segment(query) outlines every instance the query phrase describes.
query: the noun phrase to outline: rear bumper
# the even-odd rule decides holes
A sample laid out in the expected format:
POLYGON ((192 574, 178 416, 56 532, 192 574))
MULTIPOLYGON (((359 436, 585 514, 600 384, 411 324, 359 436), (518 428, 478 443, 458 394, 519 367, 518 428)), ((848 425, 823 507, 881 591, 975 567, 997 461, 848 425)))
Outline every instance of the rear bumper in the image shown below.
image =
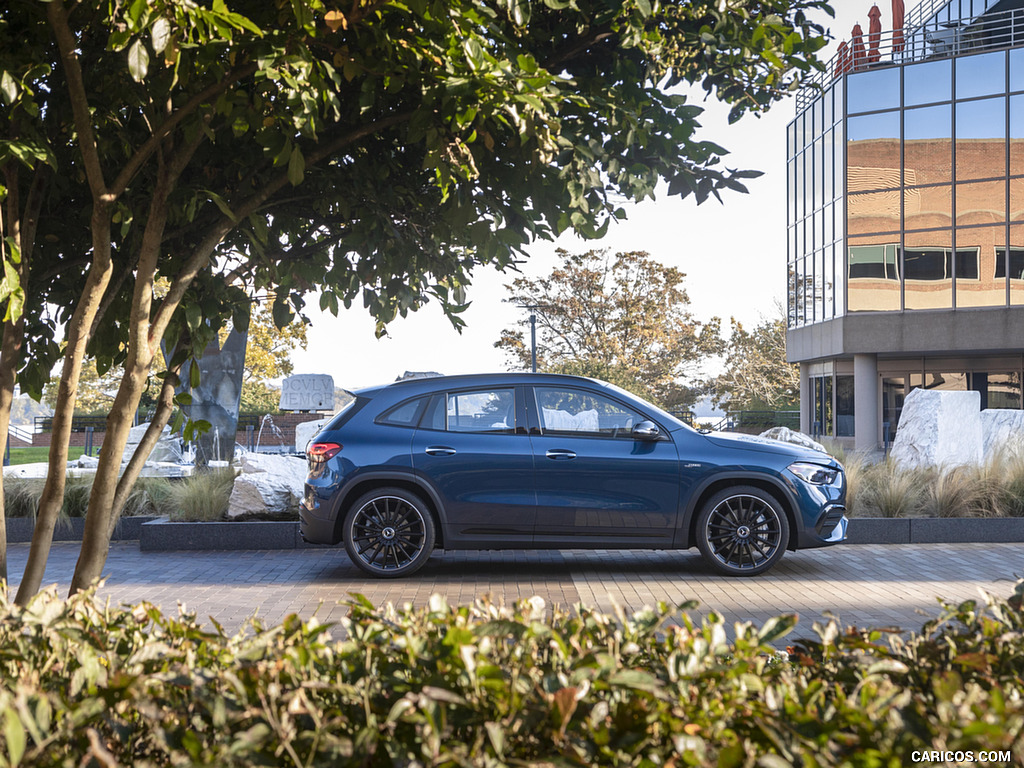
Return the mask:
POLYGON ((304 542, 315 544, 324 544, 333 545, 339 543, 335 536, 336 522, 334 515, 326 516, 326 506, 317 503, 314 490, 307 485, 305 497, 299 508, 300 534, 304 542))

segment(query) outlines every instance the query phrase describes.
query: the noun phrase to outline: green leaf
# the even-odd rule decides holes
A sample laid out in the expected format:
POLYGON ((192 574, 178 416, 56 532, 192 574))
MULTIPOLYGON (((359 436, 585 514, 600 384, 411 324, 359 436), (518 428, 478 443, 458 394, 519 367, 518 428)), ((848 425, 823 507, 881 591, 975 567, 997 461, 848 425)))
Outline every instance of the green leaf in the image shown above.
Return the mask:
POLYGON ((211 190, 203 190, 217 206, 222 213, 232 221, 232 223, 237 224, 239 220, 226 201, 219 195, 211 190))
POLYGON ((26 748, 26 732, 14 709, 5 709, 4 735, 7 746, 9 763, 13 766, 20 764, 26 748))
POLYGON ((785 635, 791 631, 797 624, 798 619, 796 614, 788 614, 773 617, 767 620, 758 633, 758 638, 761 643, 771 643, 776 639, 785 635))
POLYGON ((151 39, 154 52, 158 54, 164 51, 170 41, 171 33, 171 25, 167 18, 161 17, 156 20, 151 29, 151 39))
POLYGON ((298 186, 303 180, 305 169, 305 162, 300 148, 296 146, 293 149, 289 161, 287 174, 289 180, 293 186, 298 186))
POLYGON ((128 50, 128 64, 130 73, 133 79, 137 82, 142 82, 147 75, 149 62, 149 55, 147 50, 141 39, 137 39, 128 50))
POLYGON ((649 0, 637 0, 637 7, 641 14, 644 19, 651 17, 652 12, 652 8, 649 0))
POLYGON ((5 70, 0 77, 0 92, 6 104, 11 104, 16 100, 18 93, 18 87, 17 83, 11 75, 5 70))

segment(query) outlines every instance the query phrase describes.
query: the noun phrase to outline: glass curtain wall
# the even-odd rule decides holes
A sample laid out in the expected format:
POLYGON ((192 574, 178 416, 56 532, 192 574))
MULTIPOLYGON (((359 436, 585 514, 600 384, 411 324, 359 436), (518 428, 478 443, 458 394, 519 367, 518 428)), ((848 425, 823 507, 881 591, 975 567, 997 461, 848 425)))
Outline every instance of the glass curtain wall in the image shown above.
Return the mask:
POLYGON ((884 68, 848 74, 846 157, 847 224, 848 241, 839 253, 846 261, 836 267, 847 277, 848 312, 1007 306, 1024 304, 1024 49, 1012 49, 884 68))
POLYGON ((826 320, 844 312, 844 288, 842 283, 845 272, 842 266, 843 212, 842 198, 845 186, 845 137, 843 127, 843 82, 839 79, 790 124, 787 133, 787 214, 788 230, 787 289, 788 325, 793 327, 826 320))

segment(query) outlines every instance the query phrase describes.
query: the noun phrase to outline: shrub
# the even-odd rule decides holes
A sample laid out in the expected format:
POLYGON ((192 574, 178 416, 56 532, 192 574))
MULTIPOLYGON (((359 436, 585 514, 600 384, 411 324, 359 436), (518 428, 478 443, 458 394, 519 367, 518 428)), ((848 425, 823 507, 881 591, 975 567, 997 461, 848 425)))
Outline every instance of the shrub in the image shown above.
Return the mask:
POLYGON ((169 484, 166 495, 160 502, 160 506, 172 521, 183 521, 188 522, 221 520, 225 515, 235 476, 235 471, 229 469, 200 472, 169 484))
POLYGON ((861 474, 862 484, 855 492, 858 496, 858 515, 866 517, 877 517, 894 518, 915 516, 921 508, 923 491, 929 480, 929 474, 924 471, 902 469, 889 458, 884 461, 865 467, 861 474))
POLYGON ((204 631, 191 613, 169 618, 149 604, 113 610, 86 593, 64 602, 45 592, 23 610, 0 598, 0 765, 273 765, 444 766, 557 765, 660 766, 901 765, 917 750, 1010 752, 1017 763, 1024 757, 1024 705, 1019 676, 1024 657, 1023 581, 1010 599, 944 606, 944 616, 908 639, 891 630, 843 630, 834 622, 814 626, 815 637, 795 642, 787 659, 772 646, 796 624, 795 616, 776 617, 761 627, 737 623, 731 644, 721 617, 714 613, 697 626, 683 610, 660 607, 611 617, 587 610, 547 613, 537 597, 505 610, 485 601, 453 609, 435 595, 426 609, 377 609, 358 596, 334 639, 330 627, 290 616, 278 627, 251 626, 251 633, 228 637, 219 627, 204 631))

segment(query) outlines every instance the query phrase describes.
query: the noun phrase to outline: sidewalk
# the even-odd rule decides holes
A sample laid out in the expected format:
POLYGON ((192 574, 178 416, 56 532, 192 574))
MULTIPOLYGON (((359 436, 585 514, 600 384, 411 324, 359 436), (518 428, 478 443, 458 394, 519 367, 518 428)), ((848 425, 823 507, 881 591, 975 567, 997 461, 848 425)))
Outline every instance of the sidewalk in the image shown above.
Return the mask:
MULTIPOLYGON (((713 575, 695 550, 680 552, 566 550, 562 551, 438 552, 424 569, 411 578, 392 580, 370 579, 351 564, 342 548, 217 552, 140 552, 137 542, 113 543, 104 573, 109 574, 101 594, 115 603, 149 601, 171 611, 180 602, 203 618, 211 616, 233 632, 255 613, 265 622, 276 623, 292 611, 307 619, 315 612, 323 620, 337 620, 347 609, 338 603, 353 593, 362 593, 375 604, 412 602, 423 606, 434 592, 444 595, 451 604, 465 604, 484 594, 507 603, 539 594, 550 605, 569 607, 579 602, 610 612, 616 603, 631 611, 656 602, 700 601, 697 616, 718 609, 728 621, 749 620, 760 623, 779 613, 797 612, 801 618, 796 636, 810 636, 812 623, 831 611, 845 624, 917 630, 939 611, 937 596, 955 602, 979 598, 979 588, 1003 597, 1011 595, 1016 577, 1024 574, 1024 548, 1019 544, 941 544, 845 546, 789 553, 771 573, 755 578, 730 578, 713 575)), ((78 556, 78 544, 54 544, 43 585, 56 583, 64 594, 78 556)), ((9 572, 14 589, 23 571, 29 544, 9 546, 9 572)))

